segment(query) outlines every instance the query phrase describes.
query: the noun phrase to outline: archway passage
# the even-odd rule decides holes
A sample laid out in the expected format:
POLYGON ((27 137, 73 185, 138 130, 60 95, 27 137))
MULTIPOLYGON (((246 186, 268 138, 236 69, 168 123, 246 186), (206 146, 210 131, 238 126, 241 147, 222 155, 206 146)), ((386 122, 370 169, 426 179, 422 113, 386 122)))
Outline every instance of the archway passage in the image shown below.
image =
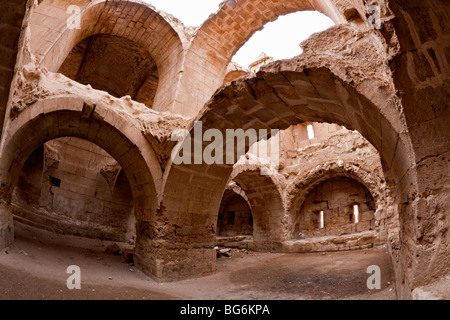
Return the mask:
MULTIPOLYGON (((448 5, 441 1, 399 0, 379 3, 382 15, 382 29, 367 32, 367 42, 381 42, 377 52, 377 46, 347 46, 345 35, 354 38, 360 37, 344 24, 332 31, 339 31, 333 38, 322 34, 309 41, 327 43, 320 51, 331 54, 332 59, 322 59, 315 46, 311 46, 314 52, 286 62, 277 62, 253 79, 239 81, 219 92, 201 113, 207 128, 285 128, 290 125, 307 121, 330 121, 357 130, 370 140, 380 153, 387 179, 398 187, 400 196, 396 203, 401 208, 400 243, 394 243, 402 297, 409 297, 412 290, 448 274, 449 192, 448 148, 449 144, 448 82, 448 5)), ((353 20, 363 20, 370 15, 364 7, 371 2, 346 0, 226 1, 218 14, 210 18, 191 41, 172 28, 171 23, 154 10, 135 1, 76 1, 80 6, 81 29, 73 30, 67 28, 67 1, 57 0, 36 1, 29 29, 22 34, 31 41, 24 51, 30 50, 40 67, 56 72, 74 46, 93 34, 108 34, 125 37, 148 49, 157 64, 161 83, 157 90, 164 93, 154 103, 156 110, 176 110, 194 116, 220 84, 231 56, 255 30, 281 15, 299 10, 315 9, 332 15, 337 23, 353 20), (182 107, 174 108, 175 100, 182 107), (190 103, 196 105, 190 110, 190 103)), ((53 112, 45 112, 44 120, 27 127, 9 119, 3 127, 0 190, 0 247, 12 240, 9 219, 10 190, 21 166, 36 147, 49 140, 63 136, 79 136, 95 142, 111 152, 125 169, 137 204, 153 192, 152 183, 148 185, 150 192, 139 192, 145 184, 133 181, 149 177, 144 154, 135 142, 142 134, 137 129, 122 139, 129 123, 120 119, 103 128, 99 116, 92 124, 85 120, 97 115, 89 106, 83 113, 80 108, 53 118, 53 112), (109 132, 117 137, 108 144, 109 132)), ((157 214, 168 217, 156 230, 142 222, 140 231, 149 234, 167 231, 168 240, 176 240, 171 252, 176 252, 178 244, 189 248, 178 255, 167 254, 168 270, 181 275, 179 267, 186 261, 197 267, 200 259, 209 260, 209 241, 213 236, 217 212, 231 169, 226 166, 185 166, 167 167, 166 189, 155 188, 164 194, 164 202, 157 214), (196 255, 185 254, 191 248, 199 249, 196 255)), ((7 47, 7 58, 3 68, 4 80, 3 100, 14 95, 13 89, 8 93, 17 51, 16 45, 25 3, 19 0, 21 10, 5 10, 7 47)), ((22 124, 41 113, 34 111, 22 117, 22 124)), ((138 211, 142 215, 149 206, 141 205, 138 211)), ((188 270, 180 278, 193 274, 188 270)), ((22 67, 19 57, 17 71, 22 67)), ((207 262, 209 270, 214 268, 207 262)))
MULTIPOLYGON (((306 62, 300 57, 292 60, 279 62, 264 69, 252 78, 242 78, 219 90, 204 108, 196 120, 202 123, 204 132, 210 129, 226 138, 228 130, 265 130, 269 135, 272 129, 285 129, 300 123, 321 122, 334 123, 359 132, 372 144, 379 153, 386 177, 399 184, 411 165, 408 140, 402 133, 402 125, 399 116, 385 111, 392 104, 387 104, 392 94, 387 87, 372 88, 373 83, 364 88, 371 97, 377 92, 377 99, 386 98, 381 107, 372 101, 354 87, 354 84, 348 83, 326 67, 315 66, 308 67, 306 62)), ((222 196, 232 172, 232 166, 218 163, 208 164, 196 164, 192 161, 177 165, 173 163, 166 172, 165 188, 167 192, 163 204, 170 226, 187 225, 186 232, 175 234, 174 243, 190 243, 201 256, 207 256, 208 247, 196 245, 200 242, 213 243, 214 237, 211 226, 215 225, 222 196)), ((254 239, 261 249, 272 251, 280 249, 282 240, 285 236, 287 222, 282 199, 280 195, 265 198, 260 194, 255 193, 254 203, 244 186, 237 181, 245 191, 252 206, 254 222, 254 239)), ((198 274, 212 273, 214 260, 207 264, 206 259, 204 265, 196 264, 198 274)), ((237 158, 236 146, 232 149, 236 153, 228 154, 226 143, 215 152, 224 156, 237 158)), ((190 135, 194 138, 196 126, 192 125, 190 135)), ((210 145, 204 141, 204 150, 210 145)), ((250 147, 249 143, 245 143, 246 151, 250 147)), ((256 176, 267 179, 258 172, 256 176)), ((222 163, 227 163, 225 157, 222 163)), ((171 264, 168 269, 175 267, 171 264)), ((183 258, 176 258, 182 262, 183 258)))
POLYGON ((233 179, 240 188, 244 191, 252 210, 253 218, 253 235, 255 248, 259 250, 276 250, 280 247, 284 237, 285 232, 284 221, 284 203, 277 185, 270 176, 262 176, 260 170, 248 170, 241 172, 237 172, 233 179))
POLYGON ((253 219, 251 209, 248 203, 243 197, 231 190, 226 190, 223 197, 218 217, 217 230, 217 236, 222 237, 247 236, 253 235, 253 219))
POLYGON ((89 84, 95 89, 106 91, 112 95, 119 98, 128 95, 134 100, 145 104, 151 108, 156 94, 159 80, 158 69, 155 62, 147 49, 142 48, 132 41, 125 38, 117 36, 100 34, 91 36, 83 40, 74 47, 60 68, 58 72, 82 84, 89 84))
MULTIPOLYGON (((40 66, 46 68, 51 72, 57 72, 72 50, 81 50, 76 46, 92 36, 103 38, 108 36, 121 38, 129 40, 116 45, 122 48, 133 42, 132 48, 138 47, 145 49, 154 61, 158 70, 158 86, 153 103, 153 109, 159 110, 173 104, 177 94, 178 76, 183 64, 184 45, 187 41, 182 26, 177 25, 174 21, 147 4, 137 1, 98 1, 94 2, 84 1, 77 3, 79 10, 75 15, 80 28, 75 28, 68 26, 67 19, 74 18, 68 10, 67 1, 56 1, 44 1, 37 6, 31 15, 30 40, 30 49, 40 66)), ((130 56, 136 56, 136 50, 130 56)), ((129 87, 127 83, 122 89, 129 87)), ((109 89, 117 89, 117 85, 109 89)), ((147 99, 145 103, 151 104, 147 99)), ((139 74, 130 73, 134 76, 139 74)), ((97 43, 100 47, 102 43, 97 43)), ((116 80, 119 75, 115 75, 116 80)))
MULTIPOLYGON (((288 61, 279 62, 260 72, 254 77, 242 78, 219 90, 203 109, 196 120, 202 122, 204 131, 214 129, 222 131, 225 138, 227 130, 248 129, 261 130, 286 129, 292 125, 314 122, 321 122, 334 123, 359 132, 380 152, 382 162, 386 171, 391 171, 394 178, 398 183, 410 167, 411 160, 408 154, 409 148, 408 140, 401 135, 402 125, 400 117, 388 112, 389 104, 379 106, 349 84, 343 80, 331 70, 325 67, 306 67, 301 57, 288 61), (405 161, 396 161, 400 158, 405 161)), ((380 97, 389 98, 390 92, 384 88, 376 89, 368 85, 367 94, 373 95, 373 91, 377 91, 380 97)), ((222 153, 226 156, 226 150, 222 153)))
POLYGON ((87 238, 121 242, 128 242, 135 235, 133 199, 130 185, 120 165, 108 154, 104 150, 85 140, 77 138, 60 138, 49 142, 35 150, 25 163, 12 197, 12 207, 15 221, 59 234, 79 236, 87 238))
MULTIPOLYGON (((80 98, 59 97, 40 101, 19 115, 14 121, 9 131, 9 138, 5 143, 0 164, 2 169, 1 186, 0 216, 2 220, 1 238, 3 244, 11 244, 13 240, 13 230, 11 200, 14 187, 18 185, 21 171, 25 163, 39 146, 58 138, 73 137, 88 140, 104 150, 120 165, 129 183, 132 196, 132 205, 134 209, 136 222, 136 233, 135 260, 138 265, 144 266, 150 275, 156 276, 153 252, 153 240, 158 237, 158 232, 152 229, 158 204, 156 183, 160 177, 158 161, 148 142, 139 130, 120 116, 112 112, 108 113, 108 107, 101 104, 91 105, 80 98)), ((51 183, 62 185, 57 176, 51 183)), ((122 178, 119 173, 116 183, 122 178)), ((109 176, 106 169, 105 176, 109 176)))
POLYGON ((367 188, 355 180, 344 177, 340 177, 327 180, 314 187, 304 201, 294 221, 294 230, 293 239, 302 239, 314 237, 333 236, 338 236, 372 230, 376 228, 374 214, 376 210, 374 200, 367 188))

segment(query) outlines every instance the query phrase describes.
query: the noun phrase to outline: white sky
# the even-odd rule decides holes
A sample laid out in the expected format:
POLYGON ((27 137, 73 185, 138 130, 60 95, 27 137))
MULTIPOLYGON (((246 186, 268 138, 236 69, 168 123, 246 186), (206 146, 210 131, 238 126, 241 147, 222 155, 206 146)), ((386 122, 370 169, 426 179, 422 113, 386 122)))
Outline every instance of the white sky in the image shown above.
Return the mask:
MULTIPOLYGON (((248 67, 252 62, 256 61, 259 55, 263 52, 277 60, 291 58, 297 55, 301 54, 300 43, 314 33, 322 31, 334 25, 334 23, 326 16, 317 12, 299 12, 283 16, 273 22, 266 24, 265 28, 253 36, 237 53, 232 60, 244 67, 248 67)), ((200 26, 209 16, 217 11, 222 0, 143 0, 153 5, 158 9, 171 14, 180 20, 187 26, 200 26)))

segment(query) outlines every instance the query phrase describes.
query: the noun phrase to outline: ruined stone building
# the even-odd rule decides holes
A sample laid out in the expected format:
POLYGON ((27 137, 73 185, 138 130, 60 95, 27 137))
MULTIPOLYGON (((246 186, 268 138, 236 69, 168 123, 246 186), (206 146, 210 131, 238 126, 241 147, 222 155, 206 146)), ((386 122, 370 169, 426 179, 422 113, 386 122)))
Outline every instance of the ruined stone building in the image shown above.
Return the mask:
MULTIPOLYGON (((56 233, 121 242, 134 241, 134 260, 140 270, 159 282, 174 281, 209 275, 216 271, 216 242, 239 236, 248 248, 256 251, 297 253, 363 249, 379 245, 388 246, 395 272, 397 297, 409 300, 417 290, 444 281, 449 276, 450 166, 450 2, 446 0, 227 0, 199 28, 187 28, 174 17, 138 0, 2 0, 0 18, 0 250, 14 243, 14 223, 21 223, 56 233), (171 135, 179 129, 195 132, 195 122, 201 122, 204 130, 279 129, 279 149, 269 151, 280 158, 277 172, 266 176, 260 171, 271 164, 270 157, 251 162, 252 152, 230 164, 176 163, 171 156, 177 143, 171 135), (333 20, 336 26, 312 36, 302 44, 303 54, 289 60, 273 61, 265 55, 247 71, 231 61, 237 50, 257 31, 284 14, 308 10, 319 11, 333 20), (380 15, 375 20, 368 9, 372 4, 380 15), (68 9, 68 4, 76 5, 75 17, 68 9)), ((246 145, 246 151, 256 148, 261 142, 246 145)))

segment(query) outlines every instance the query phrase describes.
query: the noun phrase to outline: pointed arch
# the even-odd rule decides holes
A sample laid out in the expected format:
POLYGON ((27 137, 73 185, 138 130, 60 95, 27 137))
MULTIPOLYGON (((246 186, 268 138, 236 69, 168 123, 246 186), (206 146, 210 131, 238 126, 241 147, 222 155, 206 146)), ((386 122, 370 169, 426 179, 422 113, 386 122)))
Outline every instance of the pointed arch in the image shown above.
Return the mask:
POLYGON ((154 103, 154 109, 159 110, 164 105, 173 103, 177 88, 178 74, 182 68, 184 49, 187 41, 183 29, 151 6, 138 1, 122 1, 118 0, 106 1, 102 0, 83 4, 79 6, 80 12, 75 12, 75 18, 80 21, 80 29, 68 28, 67 21, 73 14, 68 11, 68 4, 64 1, 43 1, 36 9, 31 17, 31 31, 30 50, 36 57, 39 64, 52 72, 57 72, 69 53, 78 43, 92 35, 101 34, 122 37, 127 39, 146 49, 155 61, 159 72, 159 83, 154 103))
MULTIPOLYGON (((2 239, 13 236, 12 215, 10 209, 11 195, 24 163, 37 148, 47 142, 62 137, 77 137, 91 142, 108 152, 122 167, 128 179, 132 190, 134 210, 136 215, 137 237, 135 253, 137 263, 147 270, 154 270, 153 259, 150 254, 155 232, 154 229, 157 219, 155 215, 159 206, 159 193, 162 173, 156 156, 142 132, 127 119, 114 112, 106 105, 100 102, 96 103, 82 97, 66 95, 41 100, 23 111, 12 123, 8 131, 8 136, 4 144, 0 161, 0 170, 2 174, 0 178, 1 192, 0 211, 2 218, 1 230, 9 230, 9 234, 2 234, 2 239)), ((156 273, 149 273, 156 277, 156 273)))

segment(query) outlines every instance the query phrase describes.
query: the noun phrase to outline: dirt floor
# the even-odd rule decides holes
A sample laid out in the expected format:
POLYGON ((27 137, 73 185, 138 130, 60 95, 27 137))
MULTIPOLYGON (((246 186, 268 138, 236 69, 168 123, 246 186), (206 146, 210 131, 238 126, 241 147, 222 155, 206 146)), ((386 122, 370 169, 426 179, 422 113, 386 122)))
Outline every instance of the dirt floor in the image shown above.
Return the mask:
POLYGON ((162 300, 338 300, 392 300, 396 299, 394 279, 390 258, 386 248, 380 248, 365 250, 331 253, 299 254, 276 254, 233 251, 230 258, 222 257, 217 260, 217 272, 212 276, 173 283, 159 284, 143 274, 133 266, 122 263, 122 257, 105 254, 105 249, 110 243, 94 240, 81 239, 76 237, 59 236, 16 224, 16 241, 13 247, 0 253, 0 300, 7 300, 162 300), (68 290, 66 284, 68 278, 67 269, 71 264, 81 267, 82 290, 68 290), (367 273, 367 268, 372 265, 381 267, 382 290, 368 290, 366 282, 371 275, 367 273))

